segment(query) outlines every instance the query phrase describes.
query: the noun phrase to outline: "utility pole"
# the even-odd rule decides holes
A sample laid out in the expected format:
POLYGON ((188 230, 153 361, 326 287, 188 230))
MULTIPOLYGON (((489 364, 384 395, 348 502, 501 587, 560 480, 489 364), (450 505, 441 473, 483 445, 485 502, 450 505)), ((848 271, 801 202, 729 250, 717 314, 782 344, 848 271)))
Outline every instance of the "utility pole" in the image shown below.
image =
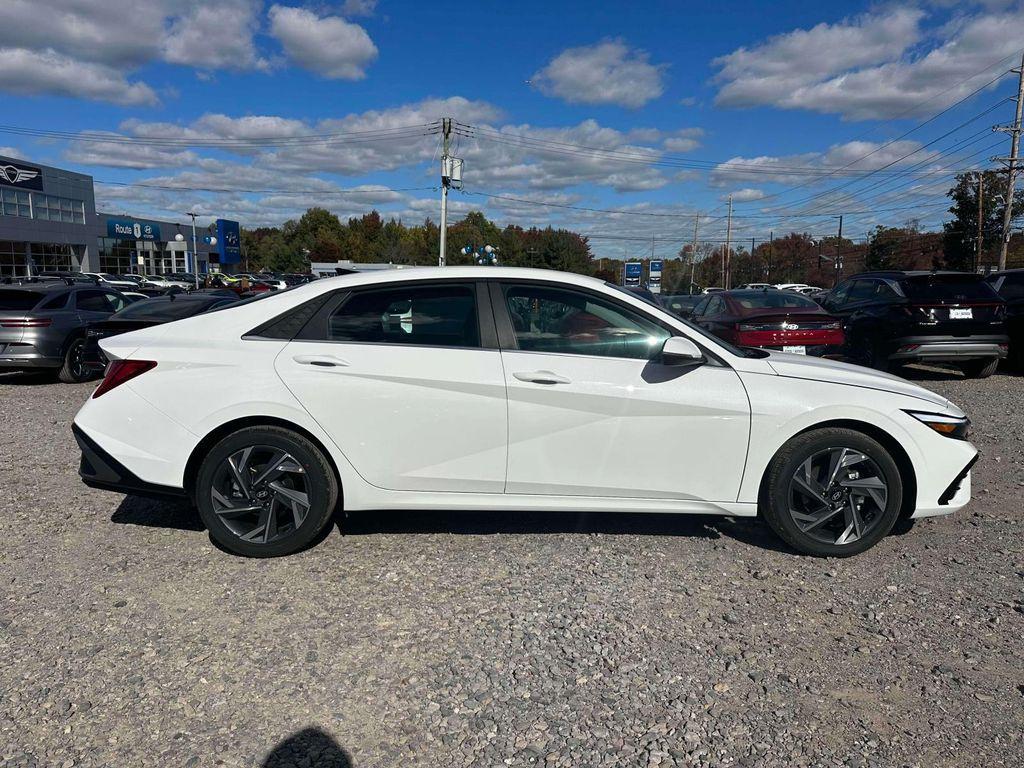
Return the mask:
POLYGON ((1012 214, 1020 138, 1022 130, 1022 107, 1024 107, 1024 52, 1022 54, 1020 67, 1014 70, 1018 75, 1018 90, 1016 100, 1016 107, 1015 120, 1012 127, 1002 126, 994 130, 1010 133, 1012 137, 1011 142, 1011 155, 1003 161, 1008 163, 1008 173, 1007 188, 1003 220, 1002 240, 998 265, 999 270, 1005 270, 1008 245, 1010 239, 1012 214))
POLYGON ((452 118, 442 118, 443 147, 441 183, 442 181, 441 200, 440 242, 438 266, 442 267, 446 266, 447 205, 448 191, 450 184, 450 139, 452 127, 452 118))
POLYGON ((694 232, 691 251, 691 274, 690 285, 688 289, 688 293, 691 292, 694 284, 695 276, 695 265, 698 242, 698 233, 699 215, 696 215, 694 222, 694 232))
POLYGON ((198 264, 197 241, 196 232, 196 218, 197 214, 194 212, 189 212, 185 214, 190 216, 192 221, 192 234, 193 254, 192 258, 193 264, 193 271, 195 279, 195 289, 198 290, 199 286, 199 279, 198 275, 199 271, 198 264))
POLYGON ((766 282, 770 277, 773 255, 773 245, 774 235, 773 231, 770 231, 768 257, 766 261, 765 272, 765 276, 766 282))
POLYGON ((843 225, 843 215, 839 215, 839 220, 838 235, 834 260, 835 276, 834 286, 838 284, 843 267, 843 263, 841 253, 841 249, 843 225))
POLYGON ((983 180, 984 176, 982 171, 977 171, 978 188, 977 193, 978 203, 977 226, 977 236, 976 251, 973 268, 976 273, 982 257, 983 241, 983 180))
POLYGON ((723 288, 730 289, 730 251, 732 222, 733 197, 731 193, 728 198, 728 208, 727 229, 725 247, 722 260, 722 276, 723 288))

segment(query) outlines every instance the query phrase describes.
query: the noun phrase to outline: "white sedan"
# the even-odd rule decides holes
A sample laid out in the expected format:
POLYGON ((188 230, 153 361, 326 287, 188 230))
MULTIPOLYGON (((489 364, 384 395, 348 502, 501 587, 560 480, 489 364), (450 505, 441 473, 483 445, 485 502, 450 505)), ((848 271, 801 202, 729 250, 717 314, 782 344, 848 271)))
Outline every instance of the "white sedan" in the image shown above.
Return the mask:
POLYGON ((453 267, 352 274, 318 281, 198 316, 104 339, 100 344, 111 362, 103 381, 75 418, 74 431, 82 450, 81 474, 87 485, 126 493, 178 496, 193 500, 216 542, 248 557, 283 555, 307 547, 324 535, 337 509, 467 509, 686 513, 761 516, 793 549, 820 557, 853 555, 875 545, 898 521, 953 512, 968 502, 975 449, 966 439, 969 419, 945 398, 899 378, 832 361, 731 346, 631 293, 589 277, 537 270, 453 267))

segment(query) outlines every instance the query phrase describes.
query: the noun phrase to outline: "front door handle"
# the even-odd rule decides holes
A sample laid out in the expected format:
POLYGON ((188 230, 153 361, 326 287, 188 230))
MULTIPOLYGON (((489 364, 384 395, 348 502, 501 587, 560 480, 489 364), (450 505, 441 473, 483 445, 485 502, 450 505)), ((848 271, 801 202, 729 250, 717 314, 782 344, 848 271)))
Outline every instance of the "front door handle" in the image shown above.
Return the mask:
POLYGON ((349 365, 347 361, 337 357, 328 355, 297 355, 292 358, 298 364, 322 367, 345 367, 349 365))
POLYGON ((542 371, 520 372, 514 372, 512 376, 521 381, 546 385, 565 384, 569 384, 572 380, 549 371, 541 370, 542 371))

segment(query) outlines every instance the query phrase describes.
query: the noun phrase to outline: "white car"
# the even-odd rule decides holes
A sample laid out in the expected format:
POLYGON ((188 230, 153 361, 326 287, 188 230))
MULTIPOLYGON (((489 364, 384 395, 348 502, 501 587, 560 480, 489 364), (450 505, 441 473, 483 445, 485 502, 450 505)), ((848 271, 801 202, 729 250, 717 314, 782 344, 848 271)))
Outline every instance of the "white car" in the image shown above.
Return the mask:
POLYGON ((133 290, 139 286, 136 282, 111 273, 83 273, 99 281, 101 285, 105 285, 120 290, 133 290))
POLYGON ((970 500, 970 469, 978 453, 966 439, 968 418, 948 400, 906 381, 865 368, 797 355, 735 348, 631 293, 590 277, 537 270, 450 267, 354 274, 325 279, 186 319, 108 338, 99 342, 110 363, 103 381, 75 418, 74 430, 82 451, 81 476, 89 486, 123 492, 192 498, 213 538, 230 551, 251 556, 283 555, 304 548, 323 535, 337 509, 461 509, 689 513, 761 516, 798 551, 820 556, 851 556, 877 543, 898 520, 951 513, 970 500))
POLYGON ((800 289, 812 287, 806 284, 800 283, 789 283, 787 284, 778 284, 773 287, 782 290, 799 291, 800 289))

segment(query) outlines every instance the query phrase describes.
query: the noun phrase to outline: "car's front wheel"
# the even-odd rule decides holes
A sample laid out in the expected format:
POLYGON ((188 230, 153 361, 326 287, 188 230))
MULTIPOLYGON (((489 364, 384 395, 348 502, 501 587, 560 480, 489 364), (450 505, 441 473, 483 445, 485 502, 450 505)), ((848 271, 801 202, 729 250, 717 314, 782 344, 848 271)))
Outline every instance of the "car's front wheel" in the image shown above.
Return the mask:
POLYGON ((866 551, 889 533, 899 516, 903 498, 903 483, 898 467, 889 452, 874 439, 858 431, 842 428, 825 428, 804 433, 790 440, 775 457, 769 467, 762 490, 761 513, 775 532, 796 550, 809 555, 844 557, 866 551))
POLYGON ((196 504, 212 538, 227 550, 247 557, 272 557, 290 554, 302 550, 317 540, 329 524, 336 506, 339 493, 337 479, 327 459, 318 447, 302 435, 281 427, 267 425, 243 428, 223 438, 207 453, 197 473, 194 491, 196 504))

